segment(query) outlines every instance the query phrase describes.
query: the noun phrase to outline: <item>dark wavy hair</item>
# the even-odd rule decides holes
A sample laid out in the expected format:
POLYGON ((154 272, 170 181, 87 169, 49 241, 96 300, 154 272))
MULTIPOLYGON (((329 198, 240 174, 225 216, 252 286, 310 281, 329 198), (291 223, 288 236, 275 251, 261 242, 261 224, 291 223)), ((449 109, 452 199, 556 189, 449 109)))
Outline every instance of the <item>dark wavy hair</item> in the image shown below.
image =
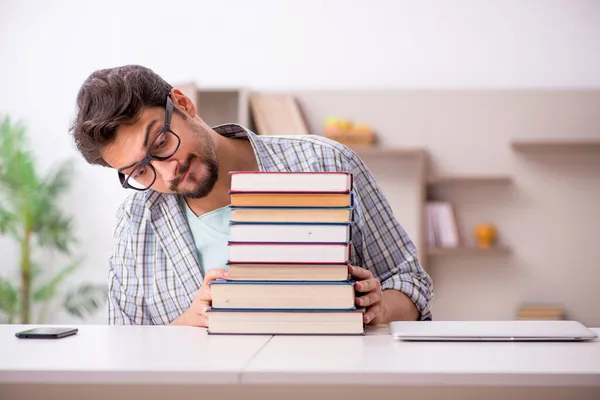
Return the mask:
POLYGON ((124 125, 135 123, 144 107, 164 107, 172 86, 150 69, 139 65, 127 65, 114 68, 98 70, 92 73, 85 81, 79 90, 76 103, 77 107, 76 114, 71 129, 76 147, 88 163, 105 166, 109 166, 101 155, 102 148, 115 140, 117 127, 124 125))

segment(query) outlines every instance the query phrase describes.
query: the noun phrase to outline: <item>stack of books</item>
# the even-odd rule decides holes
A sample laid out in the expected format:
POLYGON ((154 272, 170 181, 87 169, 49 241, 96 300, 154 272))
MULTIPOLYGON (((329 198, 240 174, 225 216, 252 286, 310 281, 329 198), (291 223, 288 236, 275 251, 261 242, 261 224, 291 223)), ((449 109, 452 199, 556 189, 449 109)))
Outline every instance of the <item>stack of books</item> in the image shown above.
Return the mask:
POLYGON ((354 285, 348 273, 350 254, 352 211, 352 174, 340 172, 232 172, 230 193, 232 216, 229 246, 229 275, 227 280, 211 282, 212 306, 209 312, 209 334, 364 334, 363 309, 356 309, 354 285))

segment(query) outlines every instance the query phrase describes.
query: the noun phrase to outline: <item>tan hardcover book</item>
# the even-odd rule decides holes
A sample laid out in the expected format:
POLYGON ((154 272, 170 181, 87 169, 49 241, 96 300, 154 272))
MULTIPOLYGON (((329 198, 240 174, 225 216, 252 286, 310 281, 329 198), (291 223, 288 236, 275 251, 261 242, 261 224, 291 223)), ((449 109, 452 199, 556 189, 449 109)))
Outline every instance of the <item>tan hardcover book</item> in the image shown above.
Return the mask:
POLYGON ((348 268, 347 264, 229 264, 229 270, 228 279, 232 280, 263 281, 342 281, 348 279, 348 268))
POLYGON ((212 308, 217 309, 277 309, 281 310, 300 309, 348 310, 355 308, 355 295, 353 283, 349 281, 337 282, 277 282, 255 281, 215 281, 210 284, 212 299, 212 308))
POLYGON ((230 200, 232 206, 250 206, 273 207, 347 207, 352 206, 352 198, 350 193, 270 193, 230 192, 230 200))
POLYGON ((303 335, 363 335, 365 331, 363 320, 364 309, 360 309, 348 311, 322 311, 318 310, 296 311, 226 311, 210 309, 208 313, 208 334, 280 334, 303 335))
POLYGON ((232 207, 232 222, 306 222, 329 223, 337 223, 350 222, 352 219, 352 208, 345 208, 256 208, 250 207, 246 208, 232 207))

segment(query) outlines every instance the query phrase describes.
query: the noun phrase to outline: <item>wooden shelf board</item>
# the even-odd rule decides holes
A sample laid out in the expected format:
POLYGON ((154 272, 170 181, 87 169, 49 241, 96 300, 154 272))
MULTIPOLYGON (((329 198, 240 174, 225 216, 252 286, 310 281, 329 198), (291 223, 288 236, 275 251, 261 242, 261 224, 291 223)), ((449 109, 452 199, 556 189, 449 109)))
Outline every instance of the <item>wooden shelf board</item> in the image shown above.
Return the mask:
POLYGON ((459 175, 455 176, 437 176, 430 177, 427 181, 428 185, 468 184, 509 184, 513 179, 509 176, 503 176, 499 175, 495 176, 487 175, 476 176, 478 175, 466 176, 462 176, 459 175))
POLYGON ((554 150, 552 151, 561 150, 567 151, 586 150, 600 150, 600 140, 595 140, 591 139, 587 140, 583 139, 577 140, 523 140, 513 141, 511 145, 513 149, 521 151, 545 151, 554 150))
POLYGON ((202 88, 202 87, 197 89, 200 94, 220 94, 233 95, 237 95, 242 92, 242 88, 202 88))
POLYGON ((452 248, 432 247, 428 247, 427 254, 431 256, 449 256, 454 255, 459 256, 463 256, 474 255, 472 256, 489 254, 492 255, 504 255, 510 253, 510 249, 506 247, 499 246, 486 249, 482 248, 474 247, 462 247, 452 248))
POLYGON ((389 147, 367 146, 347 146, 355 152, 360 156, 367 155, 387 156, 408 157, 420 156, 425 154, 426 150, 423 148, 393 148, 389 147))

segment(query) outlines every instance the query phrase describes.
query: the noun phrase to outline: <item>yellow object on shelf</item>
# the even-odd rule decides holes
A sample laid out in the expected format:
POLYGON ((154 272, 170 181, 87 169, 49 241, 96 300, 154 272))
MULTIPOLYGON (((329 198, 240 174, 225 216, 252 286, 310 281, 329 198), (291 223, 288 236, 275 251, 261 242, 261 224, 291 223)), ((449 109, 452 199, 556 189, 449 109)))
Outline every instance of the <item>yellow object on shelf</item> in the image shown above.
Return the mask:
POLYGON ((495 227, 490 224, 479 224, 475 226, 474 232, 476 240, 477 246, 480 248, 489 248, 493 246, 495 242, 497 233, 495 227))
POLYGON ((324 130, 324 136, 328 138, 349 146, 369 146, 374 144, 375 140, 375 134, 373 130, 369 125, 362 123, 355 124, 351 121, 335 117, 328 117, 325 123, 324 130))

